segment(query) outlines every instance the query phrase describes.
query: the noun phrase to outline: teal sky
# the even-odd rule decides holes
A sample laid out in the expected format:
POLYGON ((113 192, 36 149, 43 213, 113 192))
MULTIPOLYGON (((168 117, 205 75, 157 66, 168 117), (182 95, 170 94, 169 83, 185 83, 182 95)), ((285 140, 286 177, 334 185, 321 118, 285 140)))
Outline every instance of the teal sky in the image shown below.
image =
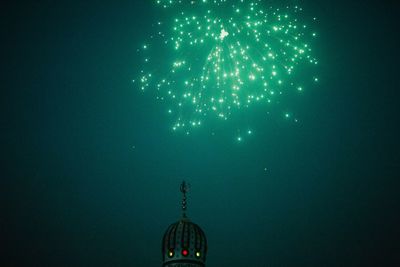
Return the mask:
POLYGON ((2 126, 2 172, 0 181, 2 209, 0 235, 6 248, 0 255, 1 266, 161 266, 161 239, 166 228, 180 217, 179 183, 185 178, 190 184, 188 216, 203 228, 208 238, 209 248, 207 266, 398 266, 399 204, 399 104, 397 9, 394 4, 370 1, 305 1, 301 4, 307 12, 319 18, 317 39, 314 50, 319 60, 319 85, 286 102, 301 123, 290 123, 278 116, 265 116, 255 110, 250 119, 256 130, 252 137, 239 144, 234 140, 235 120, 219 128, 213 136, 206 127, 188 136, 171 132, 164 106, 156 101, 151 93, 143 93, 131 83, 141 64, 135 49, 147 35, 159 12, 150 1, 93 2, 37 1, 13 3, 2 10, 1 22, 2 36, 2 93, 1 102, 2 126))

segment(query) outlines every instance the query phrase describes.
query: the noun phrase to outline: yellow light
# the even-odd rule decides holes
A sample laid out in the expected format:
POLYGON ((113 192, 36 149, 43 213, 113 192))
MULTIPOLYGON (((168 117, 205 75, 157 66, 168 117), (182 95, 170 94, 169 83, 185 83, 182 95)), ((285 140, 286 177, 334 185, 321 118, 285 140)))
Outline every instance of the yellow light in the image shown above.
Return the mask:
POLYGON ((196 252, 196 257, 200 257, 201 256, 200 252, 196 252))

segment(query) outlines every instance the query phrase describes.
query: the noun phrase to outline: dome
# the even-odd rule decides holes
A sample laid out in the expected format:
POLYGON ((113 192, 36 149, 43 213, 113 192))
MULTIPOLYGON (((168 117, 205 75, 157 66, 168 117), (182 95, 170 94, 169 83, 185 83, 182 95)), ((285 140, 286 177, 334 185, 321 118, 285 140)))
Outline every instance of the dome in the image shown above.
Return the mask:
POLYGON ((179 221, 170 225, 166 231, 163 238, 162 245, 163 266, 173 267, 174 266, 205 266, 206 255, 207 251, 207 243, 205 234, 197 224, 190 222, 188 218, 184 218, 179 221))

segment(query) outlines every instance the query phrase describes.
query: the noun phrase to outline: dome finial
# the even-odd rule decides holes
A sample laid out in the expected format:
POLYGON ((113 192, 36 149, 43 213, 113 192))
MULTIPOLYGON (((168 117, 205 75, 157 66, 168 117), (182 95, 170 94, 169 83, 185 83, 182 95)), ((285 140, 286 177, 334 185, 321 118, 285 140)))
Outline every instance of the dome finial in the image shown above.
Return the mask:
POLYGON ((187 201, 186 193, 188 192, 189 186, 184 180, 181 184, 180 189, 183 195, 182 198, 182 214, 183 218, 187 218, 186 213, 187 205, 187 201))

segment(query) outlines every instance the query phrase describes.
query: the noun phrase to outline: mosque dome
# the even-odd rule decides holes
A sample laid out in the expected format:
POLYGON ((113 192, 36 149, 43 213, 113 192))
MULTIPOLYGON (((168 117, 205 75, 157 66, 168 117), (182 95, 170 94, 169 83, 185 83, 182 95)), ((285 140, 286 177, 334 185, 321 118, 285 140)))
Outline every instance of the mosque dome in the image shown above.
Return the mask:
POLYGON ((163 267, 192 267, 205 266, 207 247, 207 242, 206 237, 202 229, 196 224, 190 221, 186 216, 186 197, 187 187, 184 181, 181 186, 181 191, 183 194, 182 208, 183 212, 182 218, 177 222, 170 225, 165 232, 162 242, 162 251, 163 267))
POLYGON ((173 263, 178 263, 180 264, 185 263, 192 264, 194 266, 205 266, 205 261, 207 249, 207 243, 205 234, 197 224, 191 222, 187 219, 183 219, 170 225, 164 235, 162 246, 162 251, 164 266, 174 266, 173 263))

